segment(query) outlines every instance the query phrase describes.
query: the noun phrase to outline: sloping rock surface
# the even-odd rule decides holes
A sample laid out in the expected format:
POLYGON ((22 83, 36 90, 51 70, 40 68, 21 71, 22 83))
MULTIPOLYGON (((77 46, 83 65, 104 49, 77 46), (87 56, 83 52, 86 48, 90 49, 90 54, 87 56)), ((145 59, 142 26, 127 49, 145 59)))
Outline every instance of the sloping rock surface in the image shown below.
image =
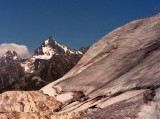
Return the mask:
POLYGON ((104 37, 92 46, 86 54, 82 58, 78 64, 68 73, 62 78, 42 88, 42 92, 52 95, 46 89, 54 87, 58 87, 59 91, 81 91, 87 96, 91 97, 95 97, 100 95, 104 95, 109 96, 117 93, 122 92, 136 88, 140 88, 155 87, 160 84, 159 79, 160 75, 159 71, 160 61, 159 63, 160 57, 159 53, 160 51, 160 15, 158 15, 151 17, 134 21, 115 30, 104 37))
POLYGON ((83 92, 85 96, 78 101, 79 102, 74 102, 66 106, 63 110, 71 112, 77 110, 81 110, 92 107, 99 107, 104 108, 93 116, 91 115, 84 118, 91 118, 100 116, 99 119, 104 119, 107 115, 109 119, 124 118, 138 118, 159 119, 160 117, 155 114, 159 108, 155 105, 159 105, 159 100, 156 102, 154 102, 153 98, 160 94, 156 91, 159 90, 160 84, 160 47, 160 14, 155 15, 155 16, 137 20, 118 28, 112 32, 105 36, 92 46, 88 51, 82 58, 78 64, 68 73, 60 79, 48 85, 41 89, 45 93, 56 98, 56 96, 62 93, 66 92, 79 91, 83 92), (131 100, 127 98, 122 101, 118 101, 116 104, 112 104, 109 99, 120 95, 123 99, 123 94, 129 91, 136 91, 143 90, 148 90, 152 92, 150 96, 146 98, 144 92, 142 97, 134 96, 131 100), (106 100, 108 100, 109 105, 104 103, 104 107, 99 104, 106 100), (148 117, 146 116, 149 111, 144 108, 148 107, 152 113, 149 113, 148 117), (109 117, 107 114, 108 110, 112 114, 114 114, 109 117), (93 100, 97 99, 98 97, 99 99, 93 103, 93 100), (146 104, 145 100, 148 100, 146 104), (128 111, 128 114, 124 113, 128 111))

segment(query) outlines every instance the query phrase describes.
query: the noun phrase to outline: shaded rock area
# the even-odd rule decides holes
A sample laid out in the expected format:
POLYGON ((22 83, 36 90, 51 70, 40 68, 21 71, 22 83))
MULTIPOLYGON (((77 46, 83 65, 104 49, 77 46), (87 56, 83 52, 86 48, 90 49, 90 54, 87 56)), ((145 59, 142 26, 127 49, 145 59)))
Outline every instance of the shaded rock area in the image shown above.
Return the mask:
POLYGON ((2 90, 10 85, 12 85, 12 83, 21 78, 25 75, 24 69, 20 66, 20 64, 16 62, 13 62, 9 64, 5 66, 4 65, 1 69, 0 67, 0 90, 2 90))
POLYGON ((15 81, 21 78, 25 75, 24 69, 21 67, 20 62, 24 61, 23 60, 15 51, 10 51, 10 50, 6 52, 0 59, 0 90, 1 90, 6 87, 13 83, 15 81))

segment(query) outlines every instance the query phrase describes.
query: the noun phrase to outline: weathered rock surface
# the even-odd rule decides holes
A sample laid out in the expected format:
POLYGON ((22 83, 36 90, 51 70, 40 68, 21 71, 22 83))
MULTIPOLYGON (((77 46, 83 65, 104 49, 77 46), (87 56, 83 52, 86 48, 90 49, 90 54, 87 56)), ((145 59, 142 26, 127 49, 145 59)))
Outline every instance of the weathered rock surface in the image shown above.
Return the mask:
POLYGON ((45 95, 42 92, 38 91, 8 91, 10 92, 6 92, 0 95, 0 117, 3 119, 13 118, 18 119, 24 118, 27 119, 27 118, 32 119, 32 117, 37 119, 38 118, 42 117, 46 114, 45 113, 49 116, 49 114, 53 114, 52 113, 57 111, 61 109, 62 103, 56 100, 52 97, 45 95))
POLYGON ((38 91, 9 91, 0 95, 0 112, 33 112, 48 111, 54 112, 60 110, 62 104, 58 101, 57 101, 52 97, 45 95, 42 92, 38 91))

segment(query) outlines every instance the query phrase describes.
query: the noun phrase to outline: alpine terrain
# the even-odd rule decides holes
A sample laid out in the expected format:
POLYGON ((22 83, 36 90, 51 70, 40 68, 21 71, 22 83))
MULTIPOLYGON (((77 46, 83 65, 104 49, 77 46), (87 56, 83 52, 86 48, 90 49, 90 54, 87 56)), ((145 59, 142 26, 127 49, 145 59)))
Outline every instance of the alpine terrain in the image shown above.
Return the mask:
POLYGON ((40 67, 47 61, 52 58, 53 55, 57 55, 61 54, 66 55, 74 54, 81 55, 82 57, 82 53, 80 52, 69 48, 56 42, 57 41, 50 36, 46 41, 45 39, 45 42, 37 49, 36 50, 32 56, 25 61, 26 62, 21 63, 22 67, 24 67, 25 71, 25 72, 30 73, 34 72, 36 70, 40 67))
MULTIPOLYGON (((26 118, 37 119, 41 118, 50 119, 68 119, 72 118, 83 119, 160 119, 160 29, 160 13, 154 16, 142 19, 136 20, 118 28, 108 34, 98 41, 90 48, 76 65, 66 74, 61 78, 49 84, 37 91, 19 91, 5 92, 0 95, 0 117, 5 119, 8 118, 14 118, 19 119, 26 118)), ((45 54, 45 59, 49 57, 52 51, 46 52, 46 49, 42 47, 41 50, 37 50, 34 56, 22 64, 25 68, 25 72, 31 72, 36 69, 32 67, 32 63, 28 63, 34 61, 37 57, 36 53, 45 54)), ((64 52, 73 53, 70 49, 61 51, 56 49, 52 52, 56 51, 64 53, 64 52)), ((49 39, 46 43, 48 44, 49 39)))
POLYGON ((0 92, 3 92, 9 90, 38 90, 49 83, 59 78, 60 78, 72 68, 79 61, 83 54, 79 51, 74 50, 67 47, 56 42, 56 40, 51 37, 45 40, 45 41, 34 53, 34 54, 27 59, 22 59, 14 50, 13 52, 9 51, 0 59, 0 66, 4 68, 0 68, 0 82, 1 80, 0 92))

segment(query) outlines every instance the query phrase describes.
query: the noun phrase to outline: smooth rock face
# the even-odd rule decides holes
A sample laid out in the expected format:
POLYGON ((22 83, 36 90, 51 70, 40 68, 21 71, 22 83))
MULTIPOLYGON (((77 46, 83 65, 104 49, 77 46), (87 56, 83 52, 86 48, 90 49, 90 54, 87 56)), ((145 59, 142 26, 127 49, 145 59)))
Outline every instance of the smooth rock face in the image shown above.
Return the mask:
POLYGON ((62 109, 65 112, 71 112, 83 110, 92 107, 99 107, 103 109, 94 114, 89 115, 83 118, 104 119, 107 117, 110 119, 129 119, 145 119, 160 119, 159 114, 159 98, 154 102, 155 97, 160 96, 158 91, 160 86, 160 48, 160 14, 155 15, 155 16, 134 21, 130 23, 118 28, 112 32, 105 36, 92 46, 75 67, 62 78, 54 82, 49 84, 41 89, 43 93, 47 94, 56 98, 56 97, 62 93, 66 93, 74 91, 79 91, 83 92, 85 96, 82 99, 69 104, 62 109), (133 97, 130 95, 133 95, 127 91, 135 91, 133 97), (142 90, 146 90, 148 93, 143 92, 142 90), (111 113, 110 117, 107 112, 111 113), (152 113, 145 114, 149 112, 152 113), (139 91, 141 92, 139 95, 139 91))
POLYGON ((109 96, 117 93, 122 92, 136 88, 143 88, 155 86, 159 85, 159 80, 160 74, 158 73, 160 70, 159 68, 160 64, 159 60, 160 54, 159 56, 160 44, 160 14, 152 17, 138 20, 134 21, 115 30, 104 37, 92 46, 86 54, 82 58, 78 64, 68 73, 62 78, 53 83, 48 85, 42 89, 43 92, 52 95, 44 89, 55 87, 59 87, 60 91, 82 91, 86 95, 90 97, 95 97, 101 95, 105 95, 109 96))

